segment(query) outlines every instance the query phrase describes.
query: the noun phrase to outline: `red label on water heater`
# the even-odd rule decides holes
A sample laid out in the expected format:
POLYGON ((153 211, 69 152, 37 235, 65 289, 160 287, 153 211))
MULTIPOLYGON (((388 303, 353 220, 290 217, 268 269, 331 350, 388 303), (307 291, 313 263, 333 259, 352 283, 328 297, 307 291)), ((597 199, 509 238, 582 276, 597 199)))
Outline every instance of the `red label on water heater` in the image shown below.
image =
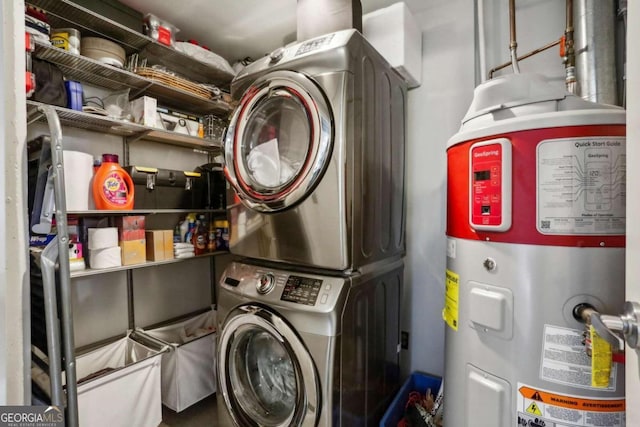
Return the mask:
POLYGON ((511 146, 507 139, 500 139, 474 144, 471 148, 470 163, 470 183, 471 187, 470 196, 470 223, 473 228, 500 231, 506 231, 511 225, 511 146))

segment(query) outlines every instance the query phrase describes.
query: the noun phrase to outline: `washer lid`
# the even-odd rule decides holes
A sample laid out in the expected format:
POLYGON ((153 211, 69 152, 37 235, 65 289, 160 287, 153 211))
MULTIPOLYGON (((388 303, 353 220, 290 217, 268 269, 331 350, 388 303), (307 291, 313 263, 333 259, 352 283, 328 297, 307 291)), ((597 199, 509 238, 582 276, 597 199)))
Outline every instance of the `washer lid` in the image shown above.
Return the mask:
POLYGON ((541 75, 533 73, 504 75, 487 81, 475 88, 473 100, 463 120, 459 132, 450 139, 448 146, 472 139, 500 133, 548 127, 599 124, 615 124, 624 123, 625 119, 624 109, 614 106, 594 103, 583 99, 566 91, 562 83, 550 81, 541 75))
POLYGON ((260 212, 275 212, 289 208, 305 199, 316 186, 325 170, 332 150, 334 130, 331 111, 323 93, 313 80, 301 73, 289 71, 276 71, 261 78, 248 88, 232 118, 225 139, 225 171, 228 179, 245 205, 260 212))

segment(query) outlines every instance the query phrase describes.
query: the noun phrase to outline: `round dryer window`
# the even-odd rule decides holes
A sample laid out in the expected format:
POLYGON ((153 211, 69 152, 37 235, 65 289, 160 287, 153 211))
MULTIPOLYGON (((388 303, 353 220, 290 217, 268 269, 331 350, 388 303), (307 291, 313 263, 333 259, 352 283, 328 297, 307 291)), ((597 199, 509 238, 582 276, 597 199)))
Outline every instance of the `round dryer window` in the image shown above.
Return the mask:
POLYGON ((273 212, 289 208, 303 200, 316 186, 325 170, 330 157, 333 141, 333 122, 330 109, 322 90, 312 79, 303 74, 290 71, 276 71, 263 76, 247 89, 231 119, 225 139, 225 154, 227 177, 245 204, 251 208, 263 212, 273 212))
POLYGON ((255 327, 244 327, 230 349, 229 371, 231 388, 242 392, 242 397, 237 401, 247 415, 261 425, 270 426, 276 426, 284 424, 292 419, 296 404, 297 392, 296 376, 291 358, 282 344, 272 335, 263 329, 255 327))
POLYGON ((287 427, 291 425, 314 425, 318 414, 319 406, 319 385, 314 365, 311 356, 293 329, 280 317, 265 308, 251 305, 235 308, 229 315, 219 335, 218 366, 219 391, 222 395, 228 412, 236 425, 244 427, 287 427))

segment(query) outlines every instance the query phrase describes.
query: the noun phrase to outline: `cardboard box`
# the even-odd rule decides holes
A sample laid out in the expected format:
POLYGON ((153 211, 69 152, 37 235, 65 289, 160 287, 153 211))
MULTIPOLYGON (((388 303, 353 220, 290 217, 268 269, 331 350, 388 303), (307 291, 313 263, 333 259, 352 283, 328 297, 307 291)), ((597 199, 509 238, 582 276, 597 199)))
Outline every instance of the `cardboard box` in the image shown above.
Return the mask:
POLYGON ((163 230, 164 234, 164 255, 166 260, 172 259, 174 258, 173 241, 173 231, 171 230, 163 230))
POLYGON ((122 265, 131 265, 143 263, 146 261, 146 243, 144 238, 142 239, 134 240, 122 241, 121 240, 119 244, 122 250, 122 265))
POLYGON ((141 240, 145 240, 145 216, 123 216, 116 218, 116 225, 118 228, 118 237, 120 242, 124 241, 141 240))
POLYGON ((160 261, 165 260, 164 235, 164 230, 145 230, 146 242, 146 259, 152 261, 160 261))
POLYGON ((148 96, 144 96, 130 101, 130 107, 134 122, 151 127, 162 128, 161 123, 159 122, 157 110, 157 99, 148 96))
POLYGON ((159 261, 172 259, 174 258, 173 249, 173 234, 172 230, 148 230, 145 232, 146 240, 146 259, 152 261, 159 261))

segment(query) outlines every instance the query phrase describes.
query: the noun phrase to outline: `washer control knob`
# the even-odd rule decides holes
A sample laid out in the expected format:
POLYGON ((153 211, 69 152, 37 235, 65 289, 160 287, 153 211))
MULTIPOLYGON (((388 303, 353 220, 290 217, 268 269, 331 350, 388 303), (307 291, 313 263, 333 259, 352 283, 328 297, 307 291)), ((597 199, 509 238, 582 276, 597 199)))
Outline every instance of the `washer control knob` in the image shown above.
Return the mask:
POLYGON ((271 63, 274 63, 279 61, 282 59, 285 52, 285 48, 281 47, 278 48, 271 52, 270 57, 271 63))
POLYGON ((270 292, 275 286, 275 279, 273 275, 269 273, 261 275, 258 280, 256 287, 258 293, 262 294, 266 294, 270 292))

